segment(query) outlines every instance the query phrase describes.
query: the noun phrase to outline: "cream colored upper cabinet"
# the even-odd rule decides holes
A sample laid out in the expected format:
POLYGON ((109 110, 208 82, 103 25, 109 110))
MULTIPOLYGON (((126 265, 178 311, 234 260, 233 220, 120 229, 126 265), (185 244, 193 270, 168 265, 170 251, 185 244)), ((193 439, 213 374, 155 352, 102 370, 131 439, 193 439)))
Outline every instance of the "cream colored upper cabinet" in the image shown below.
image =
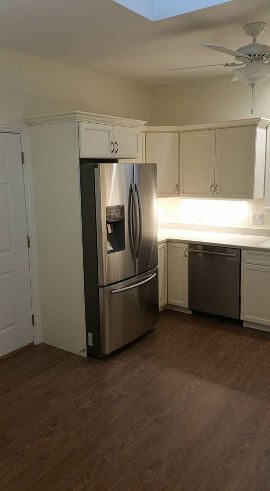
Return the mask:
POLYGON ((247 199, 258 198, 262 198, 264 194, 265 159, 266 137, 266 130, 263 128, 249 127, 238 127, 234 128, 217 129, 216 134, 217 149, 216 162, 215 185, 215 193, 217 197, 224 198, 247 199))
POLYGON ((86 123, 80 123, 79 128, 80 156, 82 158, 114 158, 114 138, 113 127, 109 125, 104 124, 86 123))
POLYGON ((163 243, 158 245, 158 256, 159 278, 159 307, 160 309, 164 308, 167 304, 168 303, 167 298, 167 243, 163 243))
POLYGON ((177 133, 156 132, 154 133, 146 133, 145 153, 146 157, 146 163, 157 163, 157 191, 159 196, 179 196, 179 134, 177 133))
POLYGON ((180 138, 180 192, 181 196, 194 197, 209 197, 213 196, 214 190, 215 147, 216 144, 215 139, 216 135, 215 130, 200 131, 190 131, 181 133, 180 138))
POLYGON ((219 129, 189 131, 181 133, 180 140, 180 195, 188 197, 206 197, 236 199, 258 199, 264 197, 264 191, 266 152, 266 129, 255 126, 230 127, 219 129))
POLYGON ((80 123, 79 127, 80 149, 80 158, 111 158, 116 159, 120 158, 135 159, 139 157, 140 153, 140 148, 141 142, 139 128, 129 128, 117 126, 113 126, 104 124, 88 123, 80 123))
POLYGON ((128 128, 115 126, 114 129, 114 149, 116 157, 119 158, 135 159, 139 157, 141 149, 141 143, 140 134, 137 128, 128 128))
POLYGON ((183 308, 188 308, 188 245, 183 243, 173 242, 169 242, 168 245, 168 304, 177 306, 183 308))

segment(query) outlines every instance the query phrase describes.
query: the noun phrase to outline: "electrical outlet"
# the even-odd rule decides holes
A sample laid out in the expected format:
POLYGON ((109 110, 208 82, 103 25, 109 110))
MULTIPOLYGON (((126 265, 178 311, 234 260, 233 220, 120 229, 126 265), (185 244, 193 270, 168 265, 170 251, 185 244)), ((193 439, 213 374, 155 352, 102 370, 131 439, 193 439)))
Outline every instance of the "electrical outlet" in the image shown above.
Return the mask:
POLYGON ((263 225, 264 223, 264 214, 262 213, 254 213, 252 216, 252 225, 263 225))

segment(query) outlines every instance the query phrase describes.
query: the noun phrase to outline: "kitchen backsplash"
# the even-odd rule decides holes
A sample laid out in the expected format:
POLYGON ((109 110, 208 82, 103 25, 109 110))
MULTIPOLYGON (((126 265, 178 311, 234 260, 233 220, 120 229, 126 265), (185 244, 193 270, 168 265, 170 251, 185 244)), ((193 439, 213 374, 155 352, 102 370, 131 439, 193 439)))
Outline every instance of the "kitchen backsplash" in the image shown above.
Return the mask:
POLYGON ((164 226, 174 224, 186 226, 190 225, 195 226, 215 227, 256 230, 259 229, 266 229, 270 231, 270 213, 265 211, 264 206, 264 200, 250 200, 246 201, 193 199, 169 198, 158 198, 158 213, 159 225, 164 226))

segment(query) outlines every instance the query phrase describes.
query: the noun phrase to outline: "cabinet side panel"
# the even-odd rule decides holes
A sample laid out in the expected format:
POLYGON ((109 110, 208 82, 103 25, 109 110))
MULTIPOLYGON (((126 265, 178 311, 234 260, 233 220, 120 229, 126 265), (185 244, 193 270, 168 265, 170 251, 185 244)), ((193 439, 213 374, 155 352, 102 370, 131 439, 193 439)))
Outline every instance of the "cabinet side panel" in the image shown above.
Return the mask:
POLYGON ((266 141, 266 160, 265 181, 265 202, 264 200, 265 205, 265 209, 270 212, 270 127, 267 128, 266 141))
POLYGON ((37 229, 38 257, 40 282, 42 329, 44 342, 77 354, 86 355, 85 313, 84 308, 83 265, 81 212, 78 128, 77 123, 63 123, 30 127, 33 168, 34 195, 37 229))
POLYGON ((95 166, 82 160, 80 165, 81 187, 81 199, 82 221, 84 268, 85 311, 87 338, 87 350, 88 354, 101 355, 100 327, 99 304, 98 271, 98 266, 96 214, 95 179, 95 166))
POLYGON ((265 176, 266 166, 266 128, 258 128, 256 136, 256 157, 255 161, 254 182, 254 198, 259 199, 264 197, 265 176))

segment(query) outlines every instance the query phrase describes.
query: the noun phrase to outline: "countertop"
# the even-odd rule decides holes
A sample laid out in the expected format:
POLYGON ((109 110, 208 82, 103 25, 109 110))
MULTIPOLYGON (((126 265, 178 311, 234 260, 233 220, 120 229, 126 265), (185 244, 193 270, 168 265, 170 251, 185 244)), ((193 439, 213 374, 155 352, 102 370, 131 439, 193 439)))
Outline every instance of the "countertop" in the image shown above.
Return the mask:
POLYGON ((256 249, 264 251, 270 251, 270 236, 263 236, 247 235, 212 232, 205 231, 187 230, 164 228, 163 227, 158 229, 158 239, 159 243, 170 241, 176 241, 192 243, 201 243, 211 245, 237 247, 243 249, 256 249))

